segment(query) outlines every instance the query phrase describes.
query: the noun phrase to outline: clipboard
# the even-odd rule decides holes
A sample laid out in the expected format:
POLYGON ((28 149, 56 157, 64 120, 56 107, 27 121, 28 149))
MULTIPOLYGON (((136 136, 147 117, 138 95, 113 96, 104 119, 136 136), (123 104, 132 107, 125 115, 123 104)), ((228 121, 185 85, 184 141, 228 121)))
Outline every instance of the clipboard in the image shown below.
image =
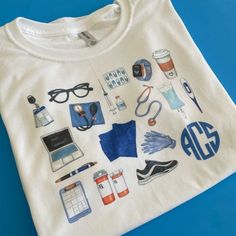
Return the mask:
POLYGON ((87 198, 83 187, 81 182, 79 181, 77 182, 72 184, 60 190, 60 195, 65 212, 69 223, 73 223, 80 219, 81 218, 86 216, 92 212, 92 211, 87 198))

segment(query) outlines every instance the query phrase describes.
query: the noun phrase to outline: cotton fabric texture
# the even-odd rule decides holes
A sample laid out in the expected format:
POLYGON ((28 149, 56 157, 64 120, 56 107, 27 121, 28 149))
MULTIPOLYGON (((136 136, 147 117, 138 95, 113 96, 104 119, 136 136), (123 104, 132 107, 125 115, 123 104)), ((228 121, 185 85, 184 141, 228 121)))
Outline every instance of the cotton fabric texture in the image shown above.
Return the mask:
POLYGON ((41 23, 20 17, 0 28, 0 111, 9 135, 17 166, 38 235, 44 236, 107 235, 120 235, 158 216, 183 203, 211 187, 235 172, 236 166, 235 128, 236 112, 234 104, 204 59, 169 0, 119 0, 87 16, 76 18, 62 18, 50 23, 41 23), (101 146, 99 136, 109 132, 114 126, 116 134, 121 132, 120 127, 131 121, 135 121, 135 135, 129 135, 126 143, 125 134, 121 139, 116 135, 114 140, 106 140, 113 154, 116 150, 129 150, 126 145, 132 142, 132 153, 137 151, 137 158, 129 158, 129 151, 125 152, 113 161, 109 160, 101 146), (84 119, 84 126, 80 126, 80 130, 72 126, 69 107, 73 104, 78 104, 72 107, 80 119, 84 119), (146 115, 140 117, 135 114, 138 98, 141 103, 139 112, 146 115), (61 103, 56 102, 55 97, 50 101, 49 90, 58 98, 62 95, 61 103), (97 111, 103 117, 105 122, 95 122, 97 111), (93 104, 85 113, 79 104, 93 104), (155 117, 158 107, 156 100, 163 104, 160 113, 155 117), (54 181, 72 172, 69 177, 58 183, 54 181), (94 90, 87 90, 87 82, 94 90), (169 140, 177 144, 170 147, 169 140), (150 64, 153 72, 150 79, 150 64), (96 106, 95 102, 99 102, 101 106, 96 106))

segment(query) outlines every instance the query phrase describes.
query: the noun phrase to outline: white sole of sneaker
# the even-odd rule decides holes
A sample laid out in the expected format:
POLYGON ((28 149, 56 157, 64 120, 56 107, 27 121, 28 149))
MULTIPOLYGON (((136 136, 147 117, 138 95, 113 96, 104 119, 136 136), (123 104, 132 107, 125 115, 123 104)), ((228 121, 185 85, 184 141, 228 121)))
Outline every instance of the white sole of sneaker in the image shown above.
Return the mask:
POLYGON ((166 170, 165 172, 159 173, 158 173, 143 180, 139 180, 138 183, 140 185, 145 185, 149 183, 155 179, 155 178, 160 177, 169 173, 175 169, 178 165, 178 162, 175 166, 170 169, 166 170))

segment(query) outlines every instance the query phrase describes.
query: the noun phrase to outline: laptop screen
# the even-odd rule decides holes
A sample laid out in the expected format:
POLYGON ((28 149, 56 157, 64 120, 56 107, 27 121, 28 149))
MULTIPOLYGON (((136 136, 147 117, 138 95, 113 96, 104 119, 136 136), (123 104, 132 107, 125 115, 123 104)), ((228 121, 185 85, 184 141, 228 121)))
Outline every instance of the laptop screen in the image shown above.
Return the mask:
POLYGON ((64 130, 57 132, 54 133, 44 137, 42 139, 46 146, 49 152, 55 151, 56 150, 73 142, 72 138, 68 129, 64 129, 64 130))

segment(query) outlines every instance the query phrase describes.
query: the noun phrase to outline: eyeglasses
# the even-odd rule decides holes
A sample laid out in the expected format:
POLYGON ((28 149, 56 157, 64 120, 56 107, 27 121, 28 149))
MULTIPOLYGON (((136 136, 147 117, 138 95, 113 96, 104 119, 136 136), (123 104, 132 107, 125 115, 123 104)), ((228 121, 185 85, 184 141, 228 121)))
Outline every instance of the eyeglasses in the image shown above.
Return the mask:
POLYGON ((52 97, 48 100, 51 102, 53 102, 53 101, 57 103, 64 103, 68 101, 70 92, 72 92, 75 96, 79 98, 83 98, 87 96, 91 90, 92 92, 93 90, 93 88, 91 87, 89 87, 89 83, 81 83, 83 84, 79 84, 74 87, 70 89, 55 89, 48 92, 48 95, 52 97))

